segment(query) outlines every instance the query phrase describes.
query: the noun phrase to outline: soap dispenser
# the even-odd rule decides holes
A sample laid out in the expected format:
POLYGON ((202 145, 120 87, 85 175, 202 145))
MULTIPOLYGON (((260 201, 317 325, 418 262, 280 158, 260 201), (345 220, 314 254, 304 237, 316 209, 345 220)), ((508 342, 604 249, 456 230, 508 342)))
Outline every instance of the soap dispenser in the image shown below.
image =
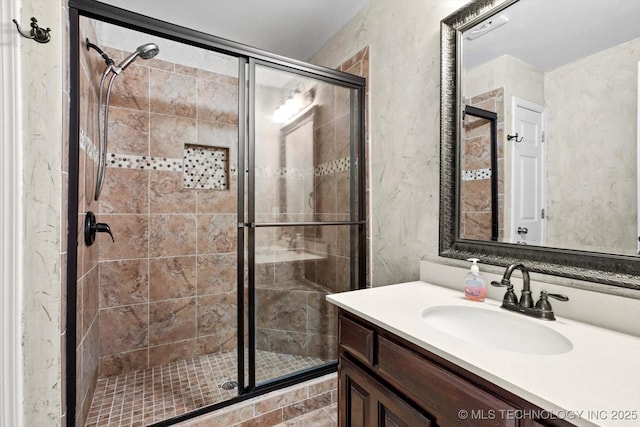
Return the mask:
POLYGON ((476 258, 471 258, 467 260, 472 262, 469 274, 468 273, 464 282, 464 286, 465 298, 473 301, 484 302, 486 295, 486 286, 485 281, 481 275, 477 262, 480 260, 476 258))

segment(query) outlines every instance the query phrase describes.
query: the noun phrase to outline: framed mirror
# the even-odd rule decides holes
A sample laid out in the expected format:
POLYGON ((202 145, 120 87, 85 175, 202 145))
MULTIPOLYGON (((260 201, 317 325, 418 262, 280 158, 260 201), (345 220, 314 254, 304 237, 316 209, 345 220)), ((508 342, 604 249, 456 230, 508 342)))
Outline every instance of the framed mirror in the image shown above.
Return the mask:
POLYGON ((309 220, 314 212, 314 193, 315 185, 314 174, 315 132, 314 123, 316 112, 316 106, 312 105, 299 114, 292 120, 283 126, 280 131, 280 162, 281 170, 285 171, 286 179, 280 179, 280 207, 281 213, 293 213, 302 214, 302 220, 309 220))
POLYGON ((478 256, 485 263, 503 266, 523 261, 532 271, 640 290, 639 173, 639 134, 640 29, 632 20, 640 14, 640 3, 623 0, 600 1, 596 0, 540 2, 533 0, 475 0, 441 21, 441 97, 440 256, 461 259, 478 256), (493 122, 464 112, 481 110, 495 115, 493 122), (491 122, 496 127, 496 148, 492 150, 491 122))

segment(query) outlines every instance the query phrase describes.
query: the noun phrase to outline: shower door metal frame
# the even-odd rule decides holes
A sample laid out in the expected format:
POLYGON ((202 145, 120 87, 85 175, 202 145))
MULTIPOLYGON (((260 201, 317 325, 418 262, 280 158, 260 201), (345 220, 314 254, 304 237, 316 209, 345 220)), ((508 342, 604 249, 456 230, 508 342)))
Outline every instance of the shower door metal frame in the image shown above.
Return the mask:
MULTIPOLYGON (((350 240, 350 289, 364 288, 366 281, 366 225, 365 192, 364 185, 366 177, 365 167, 356 167, 363 164, 365 152, 364 141, 364 108, 365 104, 364 85, 352 85, 339 78, 324 75, 320 76, 311 71, 308 67, 285 65, 261 59, 249 58, 248 95, 248 144, 247 161, 248 179, 247 222, 238 225, 240 229, 248 228, 248 308, 249 312, 248 337, 249 356, 248 371, 248 385, 244 381, 244 376, 239 374, 239 386, 246 391, 270 391, 274 385, 280 387, 298 382, 309 375, 307 371, 291 374, 283 380, 257 385, 255 375, 256 329, 255 320, 256 316, 255 285, 255 233, 257 228, 269 228, 303 226, 348 226, 352 229, 357 229, 357 246, 352 236, 350 240), (256 135, 255 123, 256 111, 255 99, 256 92, 255 82, 256 65, 316 79, 350 89, 350 115, 357 124, 350 127, 350 221, 281 222, 257 222, 255 214, 255 157, 256 135), (356 288, 356 268, 360 285, 356 288), (358 249, 357 258, 360 262, 356 262, 356 246, 358 249), (359 135, 359 144, 354 143, 359 135), (357 188, 354 195, 354 188, 357 181, 357 188), (357 170, 358 176, 354 176, 357 170)), ((315 373, 328 373, 336 370, 337 360, 309 370, 315 373)), ((243 338, 240 331, 244 332, 245 327, 239 329, 239 338, 243 338)), ((239 292, 239 302, 243 295, 239 292)), ((239 251, 239 257, 244 254, 239 251)), ((238 170, 245 170, 239 166, 238 170)), ((245 160, 239 158, 239 162, 245 160)), ((239 266, 243 264, 239 260, 239 266)))
POLYGON ((499 209, 498 194, 499 190, 498 173, 498 144, 497 129, 498 113, 470 105, 465 105, 463 112, 463 116, 471 116, 480 118, 489 122, 490 126, 490 149, 491 185, 491 198, 490 202, 491 210, 491 241, 497 241, 499 237, 499 209))
MULTIPOLYGON (((244 245, 245 233, 248 238, 249 289, 255 286, 254 269, 255 229, 260 227, 292 225, 348 225, 357 231, 357 239, 351 238, 351 285, 355 285, 356 269, 360 288, 366 287, 366 259, 365 154, 365 78, 296 60, 125 10, 93 0, 69 0, 70 38, 69 64, 70 94, 69 131, 68 232, 66 292, 67 296, 65 357, 66 367, 65 387, 66 401, 66 427, 74 427, 76 415, 76 306, 78 209, 79 159, 79 90, 80 86, 79 65, 79 18, 85 17, 235 57, 239 62, 238 185, 238 260, 238 366, 239 396, 157 423, 154 427, 169 426, 271 391, 336 371, 337 362, 290 375, 284 378, 259 385, 255 385, 255 338, 249 348, 250 362, 249 384, 244 381, 244 245), (351 220, 344 222, 300 223, 255 223, 255 215, 251 221, 244 222, 244 172, 249 165, 249 182, 253 184, 255 176, 251 167, 254 159, 251 153, 255 140, 251 134, 251 113, 247 110, 246 73, 247 63, 251 80, 251 66, 259 63, 354 89, 358 96, 351 96, 351 114, 357 122, 357 129, 351 126, 351 142, 357 140, 357 144, 351 143, 351 172, 350 183, 352 191, 357 178, 357 193, 351 195, 351 220), (358 176, 353 175, 357 168, 358 176), (357 200, 357 212, 354 206, 357 200)), ((255 318, 255 299, 250 296, 247 308, 251 318, 255 318)), ((255 107, 251 100, 252 90, 249 83, 249 110, 255 107)), ((248 208, 250 214, 253 205, 251 201, 248 208)), ((248 189, 252 198, 252 184, 248 189)))

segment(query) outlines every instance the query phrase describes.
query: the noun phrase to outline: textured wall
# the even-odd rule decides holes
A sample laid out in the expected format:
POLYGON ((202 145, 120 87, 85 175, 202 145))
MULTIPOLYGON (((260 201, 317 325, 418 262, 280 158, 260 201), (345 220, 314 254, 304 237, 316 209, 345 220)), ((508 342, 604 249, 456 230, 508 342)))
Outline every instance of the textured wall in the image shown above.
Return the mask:
MULTIPOLYGON (((17 96, 21 101, 21 140, 16 142, 19 148, 21 175, 22 215, 20 219, 22 228, 22 282, 10 284, 20 290, 21 306, 21 338, 23 359, 15 362, 22 368, 18 376, 22 381, 21 395, 15 398, 22 401, 22 418, 25 426, 60 425, 63 406, 61 395, 64 389, 62 362, 64 357, 63 348, 66 331, 63 325, 64 307, 61 303, 61 284, 65 278, 66 242, 64 235, 66 218, 61 201, 64 185, 67 181, 67 167, 63 161, 62 140, 66 139, 66 115, 62 111, 68 111, 67 70, 63 56, 67 31, 65 2, 29 0, 22 0, 20 6, 20 15, 15 17, 23 29, 29 30, 29 21, 32 16, 37 17, 43 27, 51 27, 52 39, 49 44, 38 44, 30 40, 20 39, 19 63, 21 73, 17 96)), ((13 37, 18 37, 14 27, 10 28, 7 20, 7 29, 13 37)))
POLYGON ((423 256, 436 255, 438 250, 439 174, 439 99, 440 61, 440 20, 467 2, 463 1, 383 0, 372 0, 371 4, 363 11, 312 58, 312 62, 334 68, 368 44, 370 59, 369 99, 370 145, 370 224, 371 230, 369 244, 372 267, 372 285, 381 285, 417 279, 419 275, 419 259, 423 256))
MULTIPOLYGON (((636 150, 636 91, 628 89, 637 86, 637 64, 640 56, 637 52, 640 40, 631 41, 544 73, 513 57, 504 56, 465 72, 464 95, 471 96, 501 85, 505 87, 506 129, 510 134, 512 126, 512 97, 515 96, 545 106, 547 119, 547 246, 629 254, 636 252, 636 157, 628 154, 636 150), (580 212, 580 215, 569 215, 570 212, 580 212)), ((510 206, 510 166, 511 143, 505 141, 506 207, 510 206)), ((510 238, 510 231, 507 227, 505 238, 510 238)), ((508 225, 509 210, 506 215, 508 225)))
POLYGON ((640 61, 640 38, 631 41, 556 69, 545 76, 545 99, 549 111, 548 128, 549 132, 548 159, 548 245, 578 249, 629 254, 635 254, 637 250, 637 161, 636 157, 638 61, 640 61), (567 214, 579 211, 579 215, 567 214))

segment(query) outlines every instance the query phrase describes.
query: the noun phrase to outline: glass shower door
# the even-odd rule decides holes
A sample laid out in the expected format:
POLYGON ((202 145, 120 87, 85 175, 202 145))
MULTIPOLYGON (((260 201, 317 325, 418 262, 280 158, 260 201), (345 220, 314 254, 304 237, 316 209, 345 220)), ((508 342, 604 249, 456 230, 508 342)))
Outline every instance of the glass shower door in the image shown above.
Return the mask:
POLYGON ((249 375, 258 384, 336 362, 337 356, 337 330, 335 309, 324 300, 327 294, 359 288, 358 250, 364 219, 359 209, 362 196, 357 165, 360 152, 359 90, 332 79, 252 60, 249 70, 249 160, 248 206, 249 240, 249 280, 248 305, 256 311, 248 330, 249 348, 253 349, 254 369, 249 375))

